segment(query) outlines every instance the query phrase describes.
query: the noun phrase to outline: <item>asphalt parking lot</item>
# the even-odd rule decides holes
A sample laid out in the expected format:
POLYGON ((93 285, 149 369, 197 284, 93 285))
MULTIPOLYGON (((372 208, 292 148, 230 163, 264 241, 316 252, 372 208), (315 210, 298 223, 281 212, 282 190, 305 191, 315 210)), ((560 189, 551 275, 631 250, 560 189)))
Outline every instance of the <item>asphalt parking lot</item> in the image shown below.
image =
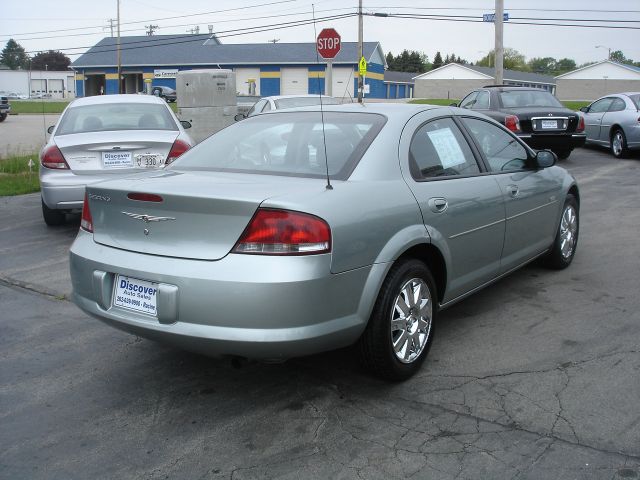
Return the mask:
POLYGON ((432 350, 419 375, 401 384, 378 381, 360 368, 349 349, 295 360, 279 365, 250 364, 238 365, 190 354, 117 331, 83 314, 66 299, 70 292, 67 252, 79 225, 75 216, 62 228, 47 228, 41 220, 39 194, 0 199, 0 478, 15 479, 157 478, 230 479, 314 478, 523 479, 640 479, 640 306, 637 240, 640 221, 640 156, 618 161, 603 150, 578 149, 563 163, 578 179, 582 195, 580 240, 573 265, 565 271, 549 271, 532 264, 442 313, 432 350))

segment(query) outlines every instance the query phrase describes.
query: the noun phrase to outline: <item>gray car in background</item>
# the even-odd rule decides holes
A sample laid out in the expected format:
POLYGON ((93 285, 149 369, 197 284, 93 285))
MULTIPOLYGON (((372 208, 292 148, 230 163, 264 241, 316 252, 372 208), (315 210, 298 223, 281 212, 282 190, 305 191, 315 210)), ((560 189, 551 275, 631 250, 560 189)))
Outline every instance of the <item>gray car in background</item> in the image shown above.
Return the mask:
POLYGON ((105 95, 77 99, 68 105, 55 126, 49 127, 50 139, 40 152, 40 177, 43 218, 48 225, 57 225, 64 222, 65 214, 82 208, 86 185, 136 172, 158 169, 171 162, 193 146, 193 142, 183 128, 191 126, 188 122, 180 122, 164 101, 157 97, 141 95, 105 95))
POLYGON ((294 108, 317 105, 338 105, 342 103, 339 99, 329 96, 308 94, 306 95, 287 95, 264 97, 257 101, 249 110, 246 115, 240 112, 236 117, 236 121, 248 117, 277 110, 294 108))
POLYGON ((616 157, 621 158, 627 155, 630 150, 640 149, 640 92, 628 92, 608 95, 597 100, 588 106, 580 109, 584 116, 585 122, 586 140, 588 144, 601 145, 609 148, 612 154, 616 157))
POLYGON ((551 268, 567 268, 576 252, 580 195, 574 178, 556 164, 552 151, 533 151, 512 133, 484 115, 462 109, 424 105, 356 104, 299 109, 258 115, 232 125, 206 139, 165 169, 88 186, 80 229, 69 255, 74 302, 84 311, 109 324, 132 333, 205 354, 280 360, 356 344, 364 363, 377 374, 393 381, 407 378, 419 369, 430 348, 438 312, 539 257, 551 268))

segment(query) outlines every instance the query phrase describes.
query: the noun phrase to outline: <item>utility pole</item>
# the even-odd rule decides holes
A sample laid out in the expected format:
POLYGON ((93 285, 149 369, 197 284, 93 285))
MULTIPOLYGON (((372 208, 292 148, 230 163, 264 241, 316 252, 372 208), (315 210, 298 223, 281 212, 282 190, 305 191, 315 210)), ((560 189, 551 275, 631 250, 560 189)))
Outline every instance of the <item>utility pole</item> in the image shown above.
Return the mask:
MULTIPOLYGON (((112 39, 114 36, 114 25, 116 21, 115 19, 108 19, 109 26, 110 30, 110 35, 112 39)), ((104 28, 103 29, 104 31, 104 28)))
POLYGON ((503 84, 503 78, 504 74, 503 69, 503 57, 504 53, 503 40, 504 0, 495 0, 495 18, 494 22, 495 28, 495 54, 494 58, 495 72, 495 83, 500 85, 503 84))
POLYGON ((147 36, 151 36, 153 35, 155 30, 159 28, 159 26, 157 25, 145 25, 146 29, 147 27, 148 29, 146 32, 147 36))
MULTIPOLYGON (((362 0, 359 0, 358 13, 358 54, 357 63, 359 64, 360 60, 363 56, 363 23, 362 4, 362 0)), ((363 83, 363 79, 361 75, 358 75, 358 89, 358 103, 363 103, 363 91, 364 87, 363 83)))
POLYGON ((120 31, 120 0, 117 0, 117 60, 117 85, 118 83, 117 93, 120 94, 121 92, 121 54, 120 31))

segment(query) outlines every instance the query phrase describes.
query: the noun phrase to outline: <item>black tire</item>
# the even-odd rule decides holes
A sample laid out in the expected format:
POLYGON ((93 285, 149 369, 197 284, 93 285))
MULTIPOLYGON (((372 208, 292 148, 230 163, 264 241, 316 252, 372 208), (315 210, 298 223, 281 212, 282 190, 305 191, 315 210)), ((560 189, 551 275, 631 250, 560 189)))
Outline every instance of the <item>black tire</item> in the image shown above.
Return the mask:
POLYGON ((0 122, 3 122, 7 117, 7 113, 4 113, 0 114, 0 122))
POLYGON ((367 326, 358 343, 360 357, 364 365, 376 375, 387 380, 400 381, 409 378, 419 370, 427 355, 431 345, 434 333, 434 326, 438 310, 437 293, 432 275, 424 263, 415 259, 405 259, 397 262, 390 270, 382 286, 367 326), (396 307, 398 301, 407 298, 410 291, 407 287, 411 288, 414 294, 418 294, 423 302, 412 302, 413 306, 403 303, 409 310, 402 315, 401 309, 396 307), (394 347, 394 340, 398 346, 405 346, 396 353, 394 347), (391 324, 397 322, 402 328, 393 329, 391 324), (420 344, 416 352, 415 338, 420 344), (422 303, 423 309, 418 307, 422 303), (402 361, 399 356, 405 357, 402 361), (406 313, 411 313, 407 318, 406 313), (413 288, 409 285, 413 282, 413 288))
POLYGON ((619 158, 625 158, 628 153, 628 148, 627 144, 626 137, 623 130, 618 128, 613 131, 611 135, 610 142, 610 150, 614 157, 619 158))
POLYGON ((558 159, 562 160, 567 159, 570 155, 573 149, 565 149, 563 150, 554 150, 554 153, 557 155, 558 159))
POLYGON ((49 226, 56 226, 61 225, 65 223, 65 213, 59 210, 51 209, 41 199, 43 216, 45 223, 49 226))
POLYGON ((579 233, 579 207, 576 199, 572 194, 568 194, 564 203, 561 218, 557 230, 553 245, 548 253, 544 258, 544 263, 548 268, 557 269, 562 269, 566 268, 571 264, 575 254, 577 246, 579 233), (565 243, 570 241, 570 244, 565 243))

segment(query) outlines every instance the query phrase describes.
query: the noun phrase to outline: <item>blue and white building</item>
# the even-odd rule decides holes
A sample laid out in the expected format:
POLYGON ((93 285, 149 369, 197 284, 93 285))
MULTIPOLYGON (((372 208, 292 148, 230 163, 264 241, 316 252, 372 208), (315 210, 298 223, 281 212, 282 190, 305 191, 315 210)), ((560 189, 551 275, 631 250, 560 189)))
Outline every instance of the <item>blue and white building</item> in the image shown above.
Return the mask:
MULTIPOLYGON (((214 34, 170 35, 121 37, 121 93, 149 92, 154 85, 165 85, 174 88, 178 71, 192 69, 215 68, 233 69, 236 74, 236 88, 239 94, 253 94, 262 96, 317 93, 325 93, 326 61, 316 56, 316 43, 221 44, 214 34)), ((109 37, 102 40, 73 62, 72 67, 76 74, 76 93, 77 97, 118 93, 116 39, 109 37)), ((348 99, 357 96, 358 64, 357 42, 342 42, 341 50, 333 61, 332 96, 348 99)), ((364 42, 363 55, 368 63, 365 83, 369 85, 367 97, 376 98, 387 98, 387 88, 384 83, 385 58, 380 44, 376 42, 364 42)))

